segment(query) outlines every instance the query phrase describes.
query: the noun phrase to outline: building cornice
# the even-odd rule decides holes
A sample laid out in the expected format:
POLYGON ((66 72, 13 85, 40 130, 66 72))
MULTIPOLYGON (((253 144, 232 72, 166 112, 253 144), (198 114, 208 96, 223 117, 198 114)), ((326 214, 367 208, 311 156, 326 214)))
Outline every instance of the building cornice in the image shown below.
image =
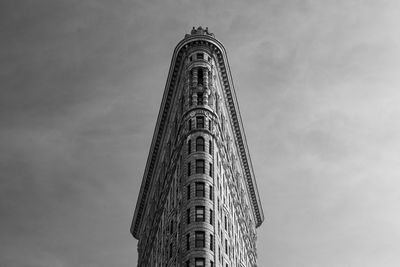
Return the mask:
POLYGON ((131 227, 131 232, 134 237, 138 239, 138 231, 142 222, 148 195, 150 191, 158 156, 160 151, 163 134, 166 128, 167 119, 172 107, 171 102, 177 85, 179 73, 186 49, 193 45, 207 46, 215 53, 217 63, 221 72, 222 84, 227 101, 227 106, 232 122, 234 134, 238 144, 238 149, 244 169, 245 177, 248 191, 256 220, 256 227, 260 226, 264 220, 264 216, 253 169, 242 121, 232 79, 226 51, 223 45, 210 34, 193 34, 191 35, 186 35, 184 39, 175 47, 173 55, 158 117, 148 157, 142 182, 137 202, 131 227))

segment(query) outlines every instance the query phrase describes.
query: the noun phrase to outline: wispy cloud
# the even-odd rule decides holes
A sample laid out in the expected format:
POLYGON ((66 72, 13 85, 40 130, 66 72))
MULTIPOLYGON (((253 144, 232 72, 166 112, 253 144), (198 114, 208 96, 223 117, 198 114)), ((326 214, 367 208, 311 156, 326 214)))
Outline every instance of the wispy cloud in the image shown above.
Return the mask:
POLYGON ((400 67, 399 4, 394 1, 195 1, 120 1, 3 1, 0 5, 0 84, 0 202, 1 266, 132 266, 137 262, 136 243, 129 233, 129 227, 174 46, 194 26, 208 26, 226 46, 267 221, 258 231, 259 266, 397 266, 400 261, 397 251, 400 218, 397 214, 400 139, 398 135, 400 67))

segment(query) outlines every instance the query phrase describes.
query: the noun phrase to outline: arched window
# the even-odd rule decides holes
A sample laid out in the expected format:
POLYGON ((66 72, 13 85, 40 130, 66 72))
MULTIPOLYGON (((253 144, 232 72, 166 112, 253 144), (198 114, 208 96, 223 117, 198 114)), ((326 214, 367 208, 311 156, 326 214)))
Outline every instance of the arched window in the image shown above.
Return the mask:
POLYGON ((200 137, 199 136, 196 140, 196 151, 203 151, 204 153, 205 149, 205 142, 204 138, 200 137))

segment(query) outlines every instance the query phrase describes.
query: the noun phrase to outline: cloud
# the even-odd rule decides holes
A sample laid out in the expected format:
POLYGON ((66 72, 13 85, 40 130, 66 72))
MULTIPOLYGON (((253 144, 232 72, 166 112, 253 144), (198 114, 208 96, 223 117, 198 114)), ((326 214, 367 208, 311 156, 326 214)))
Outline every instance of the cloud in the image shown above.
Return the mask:
POLYGON ((194 26, 207 26, 226 47, 267 221, 258 230, 259 266, 397 266, 399 261, 396 249, 399 218, 397 211, 398 163, 400 143, 398 136, 399 99, 400 39, 396 33, 399 20, 396 1, 327 1, 323 2, 307 1, 200 1, 122 1, 43 1, 1 2, 0 19, 2 41, 0 52, 0 77, 2 88, 0 95, 0 208, 1 222, 0 266, 130 266, 136 262, 136 242, 128 232, 161 99, 174 46, 194 26))

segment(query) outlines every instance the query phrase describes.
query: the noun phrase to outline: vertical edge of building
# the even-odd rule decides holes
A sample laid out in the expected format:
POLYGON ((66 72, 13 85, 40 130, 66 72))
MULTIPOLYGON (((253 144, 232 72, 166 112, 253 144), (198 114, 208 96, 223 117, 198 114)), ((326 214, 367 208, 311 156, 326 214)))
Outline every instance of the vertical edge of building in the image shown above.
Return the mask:
POLYGON ((262 224, 264 217, 259 195, 240 114, 225 48, 207 29, 200 27, 191 31, 175 48, 149 153, 137 202, 131 227, 131 233, 138 241, 138 267, 151 266, 224 266, 256 266, 256 228, 262 224))

